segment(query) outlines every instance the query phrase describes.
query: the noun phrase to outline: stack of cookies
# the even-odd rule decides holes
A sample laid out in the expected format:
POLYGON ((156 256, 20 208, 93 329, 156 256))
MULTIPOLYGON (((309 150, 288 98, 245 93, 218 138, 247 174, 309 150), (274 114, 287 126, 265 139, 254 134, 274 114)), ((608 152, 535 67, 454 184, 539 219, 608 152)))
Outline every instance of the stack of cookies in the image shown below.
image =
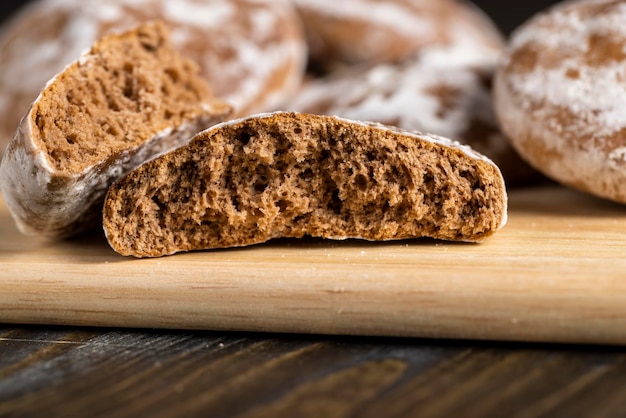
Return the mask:
MULTIPOLYGON (((7 23, 0 37, 0 143, 5 150, 0 170, 3 197, 22 231, 57 238, 72 236, 102 225, 113 248, 125 256, 152 257, 199 249, 249 245, 280 237, 315 236, 336 239, 388 240, 420 237, 479 242, 506 224, 506 180, 509 186, 533 184, 540 177, 537 170, 556 178, 523 149, 540 128, 519 125, 521 112, 532 112, 549 100, 526 98, 523 88, 539 78, 521 79, 544 68, 531 59, 543 53, 555 59, 575 61, 575 55, 555 56, 559 36, 541 37, 549 46, 533 42, 530 32, 556 32, 577 9, 587 7, 585 0, 568 6, 573 11, 552 11, 513 38, 510 48, 492 22, 471 3, 452 0, 348 0, 340 2, 305 0, 150 0, 133 1, 38 0, 7 23), (495 109, 491 99, 491 79, 497 77, 495 109)), ((621 38, 600 38, 591 29, 585 40, 609 51, 621 38)), ((611 161, 621 161, 618 146, 606 151, 611 161)), ((587 67, 578 70, 580 83, 589 78, 587 67)), ((541 116, 549 125, 554 118, 544 111, 541 116)), ((585 20, 582 10, 575 18, 585 20)))

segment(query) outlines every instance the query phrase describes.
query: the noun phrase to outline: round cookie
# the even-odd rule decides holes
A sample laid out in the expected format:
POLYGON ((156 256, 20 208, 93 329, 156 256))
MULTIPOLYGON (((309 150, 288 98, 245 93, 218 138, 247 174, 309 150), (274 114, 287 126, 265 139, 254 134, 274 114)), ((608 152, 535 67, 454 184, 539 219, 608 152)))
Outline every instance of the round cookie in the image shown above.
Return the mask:
POLYGON ((482 48, 499 50, 503 45, 503 38, 493 23, 477 8, 468 2, 452 0, 297 0, 293 0, 302 18, 309 43, 311 64, 316 71, 327 72, 343 66, 365 63, 377 63, 401 60, 412 54, 417 50, 426 46, 453 44, 461 40, 482 48))
POLYGON ((456 140, 467 145, 486 155, 499 165, 508 185, 522 185, 535 181, 538 177, 537 173, 521 160, 500 131, 493 110, 491 95, 491 78, 498 58, 497 54, 486 55, 463 44, 458 44, 453 47, 431 47, 424 50, 416 57, 399 64, 381 64, 366 68, 355 68, 326 79, 322 78, 307 83, 290 105, 293 110, 312 113, 336 115, 350 119, 375 121, 413 131, 429 132, 456 140))
POLYGON ((501 125, 520 154, 537 169, 558 182, 615 201, 626 203, 626 83, 626 3, 619 1, 599 0, 562 3, 532 18, 514 33, 496 77, 495 90, 495 105, 501 125))
POLYGON ((187 56, 197 61, 216 95, 234 106, 236 116, 275 109, 299 87, 306 61, 306 45, 298 17, 291 3, 285 0, 39 0, 26 8, 5 26, 0 36, 0 147, 4 147, 13 135, 21 117, 47 81, 75 59, 97 39, 108 32, 126 30, 148 20, 162 20, 170 27, 174 44, 187 56))

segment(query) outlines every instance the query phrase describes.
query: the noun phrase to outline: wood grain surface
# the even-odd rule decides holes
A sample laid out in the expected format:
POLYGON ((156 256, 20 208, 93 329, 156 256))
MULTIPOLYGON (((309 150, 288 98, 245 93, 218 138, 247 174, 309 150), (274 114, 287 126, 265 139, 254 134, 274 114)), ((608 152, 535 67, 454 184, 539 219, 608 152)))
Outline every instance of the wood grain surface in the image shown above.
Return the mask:
POLYGON ((291 240, 232 250, 188 253, 158 259, 138 260, 115 255, 101 235, 61 243, 49 242, 22 236, 16 231, 4 206, 0 210, 0 322, 11 323, 137 327, 423 337, 616 344, 626 344, 626 211, 624 207, 555 186, 512 192, 510 198, 509 224, 485 244, 457 244, 422 240, 379 243, 352 241, 291 240))
POLYGON ((154 331, 80 328, 0 327, 0 417, 169 417, 178 416, 219 417, 317 417, 333 418, 356 417, 505 417, 516 418, 547 417, 623 417, 626 410, 626 352, 620 348, 572 346, 485 343, 386 338, 324 337, 296 335, 250 334, 178 331, 154 331))

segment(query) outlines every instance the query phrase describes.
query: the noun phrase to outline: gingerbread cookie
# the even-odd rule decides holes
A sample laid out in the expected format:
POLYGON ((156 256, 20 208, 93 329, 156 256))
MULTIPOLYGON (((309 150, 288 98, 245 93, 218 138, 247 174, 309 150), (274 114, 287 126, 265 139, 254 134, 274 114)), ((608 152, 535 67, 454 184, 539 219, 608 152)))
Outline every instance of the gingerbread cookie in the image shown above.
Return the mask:
POLYGON ((180 56, 169 40, 167 29, 158 23, 147 23, 136 29, 105 37, 48 83, 23 119, 16 135, 9 145, 0 165, 0 183, 4 199, 22 232, 59 238, 74 235, 100 223, 102 201, 109 185, 116 179, 150 157, 186 142, 198 131, 226 118, 230 112, 230 107, 214 97, 195 63, 180 56))
POLYGON ((298 17, 289 1, 277 0, 38 0, 7 23, 0 35, 0 137, 0 145, 2 149, 14 134, 21 117, 47 81, 76 58, 95 41, 105 34, 128 29, 148 20, 161 20, 171 28, 173 44, 184 54, 198 63, 216 95, 232 105, 236 116, 277 109, 299 86, 306 60, 306 46, 298 17))
POLYGON ((369 240, 389 240, 420 237, 465 241, 482 241, 506 223, 507 197, 503 179, 496 164, 472 150, 444 138, 333 117, 291 113, 274 113, 226 122, 202 132, 184 146, 142 165, 112 186, 105 201, 103 219, 106 236, 113 249, 121 254, 139 257, 155 257, 183 251, 250 245, 281 237, 302 237, 306 235, 334 239, 358 238, 369 240))
POLYGON ((585 0, 562 3, 534 17, 514 33, 496 77, 495 90, 496 111, 502 126, 514 146, 529 163, 549 177, 566 185, 606 198, 626 204, 626 114, 623 110, 626 106, 626 30, 626 8, 623 2, 606 0, 585 0))
POLYGON ((309 42, 311 64, 316 70, 324 72, 334 71, 339 67, 349 66, 357 64, 375 64, 403 60, 425 47, 450 45, 462 42, 473 48, 479 47, 488 50, 499 50, 503 45, 503 38, 493 23, 477 8, 469 2, 450 0, 392 0, 388 1, 370 0, 293 0, 302 18, 309 42))

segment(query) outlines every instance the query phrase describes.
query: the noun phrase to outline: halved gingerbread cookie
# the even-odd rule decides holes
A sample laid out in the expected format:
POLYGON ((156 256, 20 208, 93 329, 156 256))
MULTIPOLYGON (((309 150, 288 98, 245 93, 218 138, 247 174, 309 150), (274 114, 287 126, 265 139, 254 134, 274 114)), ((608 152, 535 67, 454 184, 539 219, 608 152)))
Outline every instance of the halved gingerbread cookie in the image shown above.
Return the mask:
POLYGON ((358 122, 334 117, 292 113, 275 113, 250 117, 217 125, 199 134, 186 145, 145 163, 114 184, 108 192, 103 211, 103 222, 106 235, 113 249, 121 254, 139 257, 156 257, 184 251, 251 245, 279 237, 302 237, 306 235, 334 239, 358 238, 369 240, 390 240, 420 237, 465 241, 482 241, 506 223, 507 199, 503 178, 496 165, 471 149, 440 137, 404 131, 377 124, 358 122))
POLYGON ((109 35, 98 42, 79 59, 50 81, 22 120, 17 133, 5 152, 0 168, 0 182, 4 199, 22 232, 57 237, 74 235, 99 223, 102 201, 109 185, 116 179, 150 157, 186 142, 196 133, 228 117, 231 107, 214 97, 195 63, 180 56, 169 40, 169 31, 160 23, 147 23, 138 28, 121 34, 109 35))

